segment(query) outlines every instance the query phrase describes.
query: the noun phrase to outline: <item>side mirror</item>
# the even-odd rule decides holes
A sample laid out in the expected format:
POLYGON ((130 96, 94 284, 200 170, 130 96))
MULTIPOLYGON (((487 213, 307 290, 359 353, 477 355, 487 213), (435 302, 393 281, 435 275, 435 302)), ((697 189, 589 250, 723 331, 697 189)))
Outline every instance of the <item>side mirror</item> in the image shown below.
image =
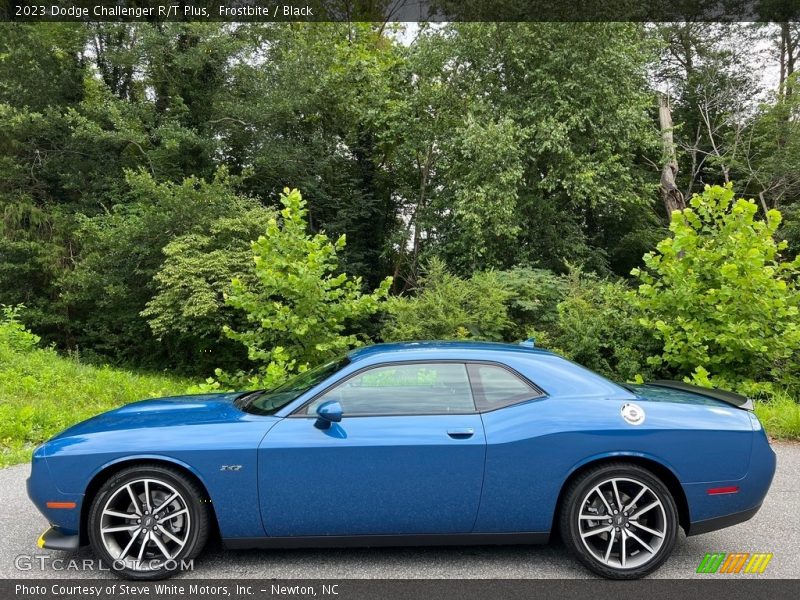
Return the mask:
POLYGON ((329 429, 332 423, 342 421, 343 411, 341 404, 337 401, 328 401, 318 405, 316 412, 318 417, 315 423, 315 427, 322 429, 329 429))

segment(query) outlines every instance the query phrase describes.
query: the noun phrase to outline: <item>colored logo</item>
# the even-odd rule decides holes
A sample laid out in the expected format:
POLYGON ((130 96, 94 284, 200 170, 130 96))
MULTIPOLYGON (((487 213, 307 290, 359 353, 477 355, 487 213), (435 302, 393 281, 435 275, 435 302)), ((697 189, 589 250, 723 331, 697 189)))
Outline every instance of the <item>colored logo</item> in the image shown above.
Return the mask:
POLYGON ((697 569, 696 573, 714 573, 731 574, 746 573, 753 574, 755 573, 760 574, 764 572, 773 555, 772 553, 706 553, 697 569))

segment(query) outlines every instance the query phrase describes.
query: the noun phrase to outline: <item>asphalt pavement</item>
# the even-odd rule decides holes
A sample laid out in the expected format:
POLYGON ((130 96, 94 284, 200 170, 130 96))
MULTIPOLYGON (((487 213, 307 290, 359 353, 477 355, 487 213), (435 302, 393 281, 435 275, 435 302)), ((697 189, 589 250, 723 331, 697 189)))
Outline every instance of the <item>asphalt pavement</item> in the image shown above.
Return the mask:
MULTIPOLYGON (((195 572, 186 575, 195 578, 562 578, 586 578, 592 575, 576 563, 559 542, 545 546, 505 546, 414 548, 226 551, 215 544, 195 561, 195 572)), ((680 539, 672 556, 651 578, 673 578, 710 577, 694 572, 706 552, 772 552, 774 556, 764 574, 749 577, 776 578, 800 578, 800 443, 774 443, 773 447, 778 455, 777 474, 760 512, 748 522, 704 535, 680 539)), ((37 549, 35 541, 48 524, 26 497, 25 484, 30 465, 19 465, 0 470, 0 578, 85 578, 112 577, 107 573, 82 568, 96 563, 88 547, 71 554, 37 549)))

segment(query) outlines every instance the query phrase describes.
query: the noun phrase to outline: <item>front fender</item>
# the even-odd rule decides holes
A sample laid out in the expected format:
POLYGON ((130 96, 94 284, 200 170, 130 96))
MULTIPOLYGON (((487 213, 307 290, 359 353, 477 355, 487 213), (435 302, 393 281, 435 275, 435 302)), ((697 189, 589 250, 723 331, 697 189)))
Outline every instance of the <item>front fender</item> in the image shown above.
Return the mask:
MULTIPOLYGON (((63 496, 83 498, 92 483, 121 464, 152 461, 172 464, 196 477, 206 489, 216 515, 221 534, 225 537, 248 537, 264 535, 258 502, 257 448, 260 441, 277 420, 270 418, 256 418, 232 423, 197 424, 95 432, 76 436, 59 437, 47 443, 44 450, 47 469, 37 468, 37 480, 49 479, 54 490, 63 496)), ((73 520, 69 528, 78 528, 73 520)))

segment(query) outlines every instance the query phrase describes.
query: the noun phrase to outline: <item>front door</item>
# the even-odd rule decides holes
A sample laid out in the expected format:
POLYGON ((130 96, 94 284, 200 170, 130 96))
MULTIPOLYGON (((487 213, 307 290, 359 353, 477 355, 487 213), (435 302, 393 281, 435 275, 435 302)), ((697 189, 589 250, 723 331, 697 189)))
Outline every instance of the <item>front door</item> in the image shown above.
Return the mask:
POLYGON ((260 502, 266 533, 271 536, 381 535, 467 533, 472 531, 479 505, 486 448, 482 421, 475 408, 465 364, 452 362, 383 364, 360 371, 272 428, 259 449, 260 502), (343 407, 343 419, 324 430, 316 426, 316 406, 333 399, 343 407))

